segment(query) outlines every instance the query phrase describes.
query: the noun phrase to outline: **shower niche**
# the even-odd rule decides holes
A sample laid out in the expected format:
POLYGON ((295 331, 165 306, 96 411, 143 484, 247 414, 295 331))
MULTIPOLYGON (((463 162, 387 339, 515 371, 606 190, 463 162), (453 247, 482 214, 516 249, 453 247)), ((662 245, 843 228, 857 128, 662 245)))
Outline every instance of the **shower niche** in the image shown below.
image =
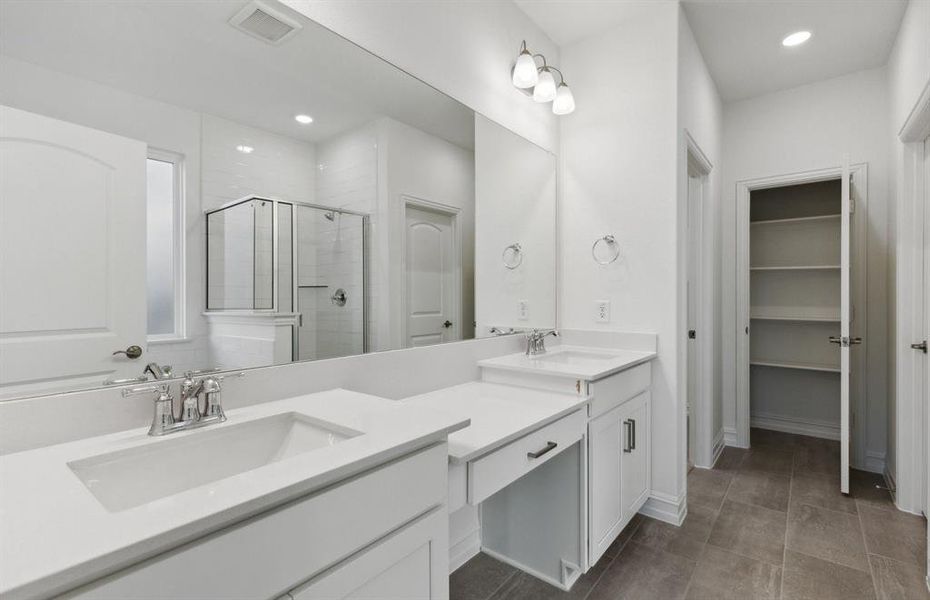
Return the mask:
POLYGON ((207 295, 205 316, 208 320, 210 345, 219 366, 250 364, 280 364, 298 360, 330 358, 367 352, 367 292, 366 288, 368 215, 337 208, 252 196, 206 212, 207 295))

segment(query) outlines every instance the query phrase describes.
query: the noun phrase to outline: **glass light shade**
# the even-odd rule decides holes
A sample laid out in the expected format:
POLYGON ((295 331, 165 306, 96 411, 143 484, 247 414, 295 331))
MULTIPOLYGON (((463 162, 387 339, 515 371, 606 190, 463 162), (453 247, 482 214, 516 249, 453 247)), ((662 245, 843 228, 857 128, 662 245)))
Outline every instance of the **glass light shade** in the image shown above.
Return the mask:
POLYGON ((512 75, 512 81, 514 86, 521 89, 533 88, 537 84, 538 78, 537 66, 533 57, 528 52, 524 51, 519 56, 514 67, 512 75))
POLYGON ((566 115, 572 113, 575 109, 575 102, 570 88, 566 84, 562 83, 557 87, 556 96, 552 108, 554 114, 559 115, 566 115))
POLYGON ((549 70, 545 68, 539 72, 538 81, 534 89, 533 96, 534 101, 542 103, 553 101, 557 96, 556 87, 553 75, 549 70))

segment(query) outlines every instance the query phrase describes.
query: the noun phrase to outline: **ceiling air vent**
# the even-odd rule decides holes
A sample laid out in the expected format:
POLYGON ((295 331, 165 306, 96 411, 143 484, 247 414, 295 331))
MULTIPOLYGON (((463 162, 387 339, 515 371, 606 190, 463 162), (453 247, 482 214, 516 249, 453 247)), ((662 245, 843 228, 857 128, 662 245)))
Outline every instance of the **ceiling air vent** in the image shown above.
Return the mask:
POLYGON ((272 8, 263 2, 253 1, 247 5, 228 21, 232 26, 254 37, 273 45, 278 45, 296 33, 302 27, 299 23, 278 10, 272 8))

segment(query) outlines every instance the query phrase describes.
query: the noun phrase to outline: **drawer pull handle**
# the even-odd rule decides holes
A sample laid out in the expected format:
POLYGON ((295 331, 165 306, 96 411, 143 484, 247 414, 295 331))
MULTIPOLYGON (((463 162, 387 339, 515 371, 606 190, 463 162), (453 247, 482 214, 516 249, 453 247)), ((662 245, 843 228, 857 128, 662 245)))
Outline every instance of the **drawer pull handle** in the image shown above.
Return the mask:
POLYGON ((556 448, 558 444, 549 440, 544 448, 535 452, 528 452, 527 457, 531 459, 535 459, 540 457, 547 453, 556 448))
POLYGON ((631 450, 636 450, 636 441, 637 437, 636 432, 636 419, 630 419, 632 426, 632 441, 630 445, 631 450))

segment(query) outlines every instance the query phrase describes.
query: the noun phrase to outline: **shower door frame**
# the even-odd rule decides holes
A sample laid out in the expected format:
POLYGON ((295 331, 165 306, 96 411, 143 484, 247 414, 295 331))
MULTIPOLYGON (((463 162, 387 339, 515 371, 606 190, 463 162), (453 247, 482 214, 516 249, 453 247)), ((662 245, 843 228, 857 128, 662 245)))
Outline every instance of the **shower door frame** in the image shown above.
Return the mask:
MULTIPOLYGON (((298 265, 295 259, 298 232, 296 207, 301 207, 362 217, 362 323, 363 353, 369 353, 369 251, 370 215, 362 212, 306 202, 286 200, 256 195, 250 195, 239 199, 227 202, 214 209, 204 210, 205 228, 204 242, 205 246, 205 271, 204 306, 208 312, 247 313, 275 314, 279 312, 279 294, 277 276, 279 269, 279 233, 278 204, 287 204, 295 208, 291 221, 291 276, 292 312, 299 314, 299 324, 303 324, 303 313, 298 311, 298 265), (272 202, 272 292, 273 296, 272 309, 209 309, 209 215, 248 202, 257 201, 272 202)), ((292 334, 292 362, 304 362, 299 360, 298 334, 295 330, 292 334)))

